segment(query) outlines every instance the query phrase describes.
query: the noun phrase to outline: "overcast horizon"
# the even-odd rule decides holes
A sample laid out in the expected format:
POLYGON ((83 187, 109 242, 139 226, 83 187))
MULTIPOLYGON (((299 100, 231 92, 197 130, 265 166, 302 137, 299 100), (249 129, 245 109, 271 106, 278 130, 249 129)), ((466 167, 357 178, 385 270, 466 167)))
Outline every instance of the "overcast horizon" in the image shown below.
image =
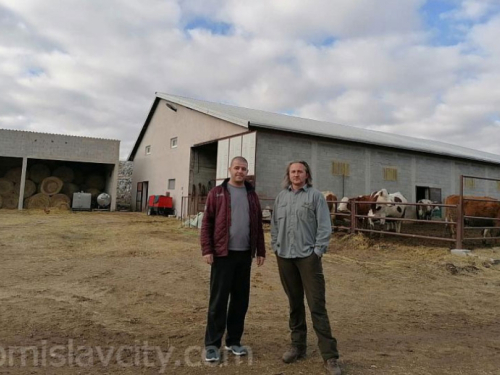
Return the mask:
POLYGON ((330 0, 290 1, 182 0, 109 1, 0 0, 0 128, 116 139, 121 140, 120 160, 128 156, 158 92, 274 112, 374 130, 440 141, 500 155, 500 13, 500 2, 495 0, 406 0, 330 0))

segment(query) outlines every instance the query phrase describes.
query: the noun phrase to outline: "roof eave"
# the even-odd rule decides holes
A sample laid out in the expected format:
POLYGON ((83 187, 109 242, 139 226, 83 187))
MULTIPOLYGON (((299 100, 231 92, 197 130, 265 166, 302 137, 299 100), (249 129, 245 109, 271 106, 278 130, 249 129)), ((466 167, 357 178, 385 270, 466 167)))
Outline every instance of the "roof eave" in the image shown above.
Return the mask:
POLYGON ((360 144, 364 144, 388 148, 389 147, 398 150, 404 150, 422 153, 430 155, 437 155, 449 157, 456 159, 460 159, 476 161, 500 165, 500 162, 493 159, 479 158, 475 158, 467 156, 458 156, 454 154, 443 152, 435 151, 431 151, 422 149, 400 146, 392 146, 379 142, 373 142, 367 141, 346 137, 329 135, 329 134, 314 133, 305 131, 294 130, 288 129, 286 131, 281 128, 272 125, 266 124, 261 124, 254 122, 249 122, 249 126, 257 127, 284 132, 288 132, 307 135, 347 141, 360 144))

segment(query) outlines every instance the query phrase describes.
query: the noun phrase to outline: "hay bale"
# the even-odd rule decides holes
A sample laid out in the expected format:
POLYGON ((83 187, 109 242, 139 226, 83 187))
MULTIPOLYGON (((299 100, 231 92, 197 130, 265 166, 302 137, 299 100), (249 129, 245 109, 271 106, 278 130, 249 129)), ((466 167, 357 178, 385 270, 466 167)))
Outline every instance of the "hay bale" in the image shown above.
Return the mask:
POLYGON ((18 208, 19 199, 19 195, 17 193, 11 192, 11 193, 4 195, 3 196, 3 200, 2 204, 3 208, 10 209, 14 209, 18 208))
MULTIPOLYGON (((20 167, 16 168, 15 168, 8 170, 4 177, 4 178, 11 181, 15 184, 19 184, 21 180, 22 174, 22 168, 20 167)), ((25 177, 28 178, 28 176, 25 177)))
POLYGON ((14 184, 13 182, 9 180, 4 178, 0 178, 0 195, 6 195, 12 193, 14 190, 14 184))
POLYGON ((52 176, 45 178, 42 182, 39 187, 39 191, 44 194, 49 195, 53 195, 58 194, 61 190, 64 184, 62 180, 57 177, 53 176, 52 176))
POLYGON ((50 207, 53 207, 59 209, 66 209, 66 210, 70 208, 70 199, 67 195, 63 194, 57 194, 51 197, 50 198, 50 207))
POLYGON ((86 184, 87 188, 97 189, 102 191, 104 189, 105 185, 105 181, 103 177, 98 175, 90 175, 86 180, 86 184))
POLYGON ((50 197, 42 193, 38 193, 29 198, 25 201, 25 204, 26 208, 31 209, 44 209, 49 207, 50 205, 50 197))
POLYGON ((74 178, 72 182, 77 185, 81 185, 84 183, 85 179, 84 173, 80 170, 78 169, 74 169, 74 178))
POLYGON ((78 192, 81 190, 78 185, 77 185, 73 183, 64 183, 61 193, 65 194, 69 197, 72 198, 74 193, 78 192))
POLYGON ((29 171, 30 179, 34 182, 39 184, 40 183, 46 178, 50 176, 50 171, 49 167, 43 164, 36 164, 31 167, 29 171))
POLYGON ((96 202, 97 198, 101 192, 100 190, 92 188, 89 188, 85 190, 86 193, 90 193, 91 194, 91 198, 93 202, 96 202))
POLYGON ((35 183, 34 182, 30 180, 26 180, 25 182, 24 193, 24 198, 28 198, 32 196, 37 191, 37 187, 35 183))
POLYGON ((68 183, 73 181, 74 179, 74 171, 70 168, 66 166, 63 166, 59 167, 54 170, 52 175, 61 179, 63 182, 68 183))

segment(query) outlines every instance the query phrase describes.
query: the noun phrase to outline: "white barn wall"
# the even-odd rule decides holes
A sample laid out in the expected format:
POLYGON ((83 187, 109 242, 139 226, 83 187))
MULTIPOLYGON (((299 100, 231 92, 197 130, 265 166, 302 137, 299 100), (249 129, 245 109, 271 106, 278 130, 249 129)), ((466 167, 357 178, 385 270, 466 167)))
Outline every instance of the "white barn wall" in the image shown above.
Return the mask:
POLYGON ((137 182, 149 181, 148 195, 162 195, 169 191, 174 200, 176 211, 180 214, 181 204, 181 197, 188 195, 191 148, 193 145, 245 132, 246 128, 187 108, 176 104, 172 104, 177 108, 176 112, 167 107, 165 100, 160 100, 134 157, 134 169, 132 181, 132 209, 136 210, 136 204, 137 182), (175 149, 170 148, 170 139, 174 137, 178 137, 178 145, 175 149), (168 179, 176 179, 175 190, 168 190, 168 179), (146 156, 145 149, 146 145, 151 145, 151 154, 146 156))

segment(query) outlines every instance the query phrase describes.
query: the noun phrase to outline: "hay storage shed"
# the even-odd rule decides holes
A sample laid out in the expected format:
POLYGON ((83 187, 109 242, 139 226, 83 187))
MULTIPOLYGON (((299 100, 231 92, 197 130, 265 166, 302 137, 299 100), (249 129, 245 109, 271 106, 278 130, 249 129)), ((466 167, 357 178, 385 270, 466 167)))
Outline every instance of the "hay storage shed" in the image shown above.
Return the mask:
MULTIPOLYGON (((66 194, 71 200, 73 191, 88 191, 95 197, 99 192, 106 192, 112 196, 111 211, 116 209, 117 182, 119 165, 119 150, 120 142, 115 140, 12 130, 0 129, 0 186, 4 208, 16 208, 21 209, 28 206, 29 199, 39 194, 46 194, 49 198, 59 194, 66 194), (4 205, 7 200, 8 206, 4 205)), ((62 199, 57 199, 59 206, 62 199)))

